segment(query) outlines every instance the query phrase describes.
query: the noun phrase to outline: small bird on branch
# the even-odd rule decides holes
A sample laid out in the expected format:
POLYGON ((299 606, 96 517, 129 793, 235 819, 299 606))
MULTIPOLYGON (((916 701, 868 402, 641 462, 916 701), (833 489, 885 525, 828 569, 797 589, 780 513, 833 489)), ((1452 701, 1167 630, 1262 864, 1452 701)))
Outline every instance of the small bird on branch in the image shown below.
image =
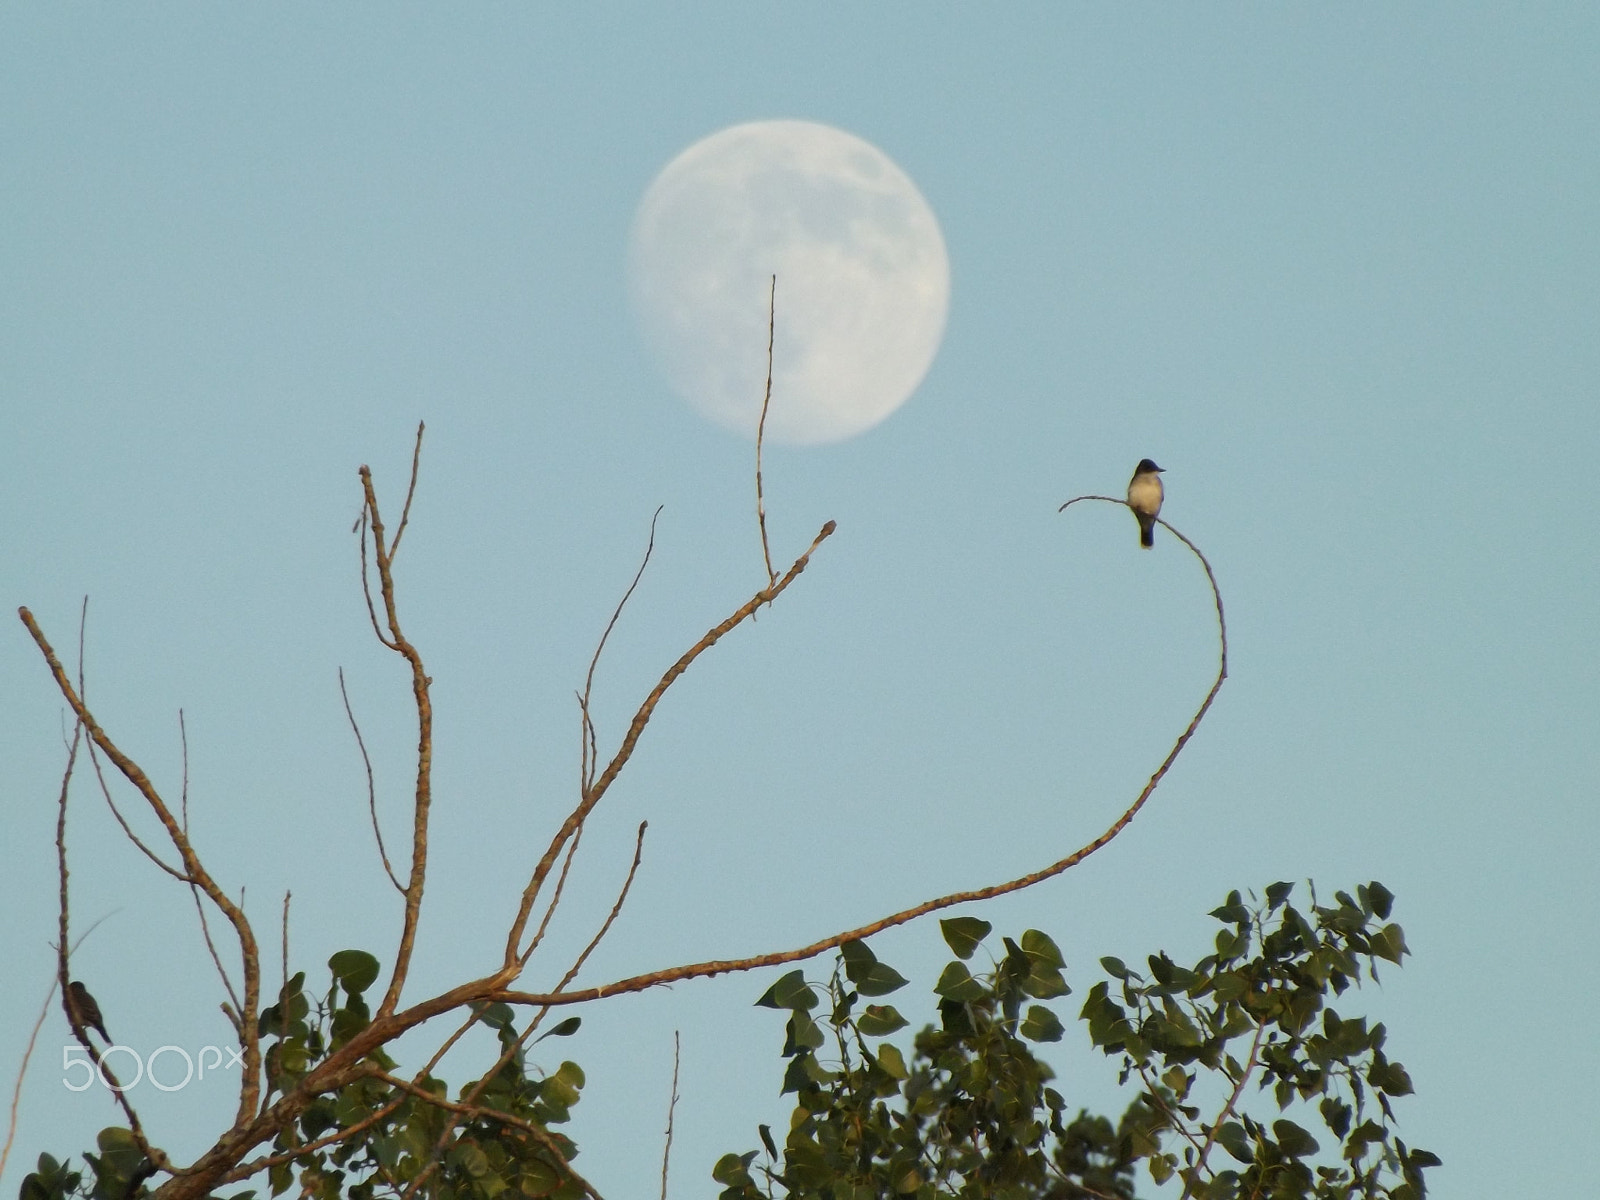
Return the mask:
POLYGON ((1164 498, 1164 490, 1160 476, 1164 470, 1147 458, 1140 461, 1131 479, 1127 493, 1127 504, 1134 512, 1140 526, 1141 546, 1147 548, 1153 547, 1153 532, 1164 498))
POLYGON ((65 1005, 68 1018, 75 1030, 81 1031, 86 1028, 93 1028, 108 1044, 111 1040, 105 1029, 102 1015, 97 1003, 82 982, 72 981, 68 986, 65 998, 65 1005))

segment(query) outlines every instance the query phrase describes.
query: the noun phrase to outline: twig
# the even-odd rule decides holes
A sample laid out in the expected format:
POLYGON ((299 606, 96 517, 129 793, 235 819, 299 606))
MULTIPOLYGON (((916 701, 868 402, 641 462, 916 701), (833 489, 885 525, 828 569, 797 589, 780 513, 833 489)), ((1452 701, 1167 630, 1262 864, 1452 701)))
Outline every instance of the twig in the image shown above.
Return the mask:
MULTIPOLYGON (((0 1176, 1 1178, 15 1137, 23 1080, 41 1028, 49 1013, 57 988, 67 986, 63 981, 68 978, 67 955, 58 948, 57 980, 50 988, 30 1036, 17 1072, 9 1114, 8 1131, 4 1146, 0 1150, 0 1176)), ((67 946, 68 922, 67 884, 68 872, 65 851, 65 821, 68 791, 82 734, 82 723, 75 722, 58 800, 58 820, 57 837, 60 904, 59 925, 59 947, 67 946)), ((80 639, 80 671, 82 658, 80 639)))
POLYGON ((114 817, 128 839, 158 868, 182 882, 188 882, 183 873, 164 861, 134 832, 113 798, 94 747, 91 743, 88 749, 91 765, 105 800, 114 817))
MULTIPOLYGON (((229 1015, 237 1033, 240 1028, 240 1021, 235 1015, 239 1010, 239 1000, 231 980, 223 965, 211 935, 200 891, 192 879, 187 885, 196 908, 204 942, 232 1003, 231 1013, 227 1005, 222 1006, 224 1013, 229 1015)), ((180 708, 179 717, 182 763, 181 825, 186 837, 189 831, 188 820, 188 805, 189 765, 187 745, 186 724, 184 713, 180 708)))
POLYGON ((597 932, 563 977, 557 988, 559 992, 576 976, 585 962, 609 931, 624 904, 642 860, 642 845, 648 824, 647 820, 640 824, 637 831, 635 853, 620 892, 612 908, 597 932))
POLYGON ((668 1172, 673 1135, 675 1107, 679 1098, 678 1089, 680 1054, 680 1031, 674 1030, 674 1064, 665 1137, 662 1168, 661 1200, 667 1200, 668 1172))
POLYGON ((379 624, 370 588, 370 582, 367 561, 367 542, 369 519, 368 510, 364 506, 354 531, 359 531, 359 550, 360 572, 364 599, 374 633, 381 644, 392 650, 398 648, 383 633, 379 624))
POLYGON ((657 522, 664 505, 658 507, 652 516, 646 550, 636 573, 610 618, 591 658, 580 703, 586 735, 580 785, 586 791, 592 783, 592 773, 595 763, 593 751, 594 741, 594 727, 590 714, 593 681, 597 666, 607 642, 623 610, 642 578, 652 555, 657 522))
POLYGON ((371 761, 348 697, 342 666, 338 671, 341 696, 347 717, 358 745, 366 773, 369 802, 369 811, 382 864, 395 889, 403 895, 406 890, 396 876, 388 859, 375 806, 375 780, 371 761))
POLYGON ((1234 1088, 1222 1110, 1208 1131, 1205 1143, 1194 1166, 1187 1176, 1180 1200, 1186 1200, 1191 1195, 1195 1183, 1205 1169, 1208 1156, 1216 1141, 1220 1128, 1232 1113, 1245 1086, 1257 1064, 1261 1043, 1267 1027, 1266 1022, 1258 1020, 1247 1061, 1234 1088))
POLYGON ((26 1072, 40 1032, 49 1014, 56 992, 56 985, 52 983, 31 1032, 19 1066, 13 1089, 13 1094, 9 1112, 8 1130, 4 1145, 0 1150, 0 1177, 4 1176, 5 1166, 14 1141, 18 1120, 21 1093, 26 1072))
POLYGON ((280 995, 280 1037, 283 1042, 287 1042, 289 1033, 290 1005, 288 989, 289 977, 289 955, 288 950, 290 905, 292 893, 286 889, 282 907, 281 947, 282 991, 280 995))
POLYGON ((756 444, 756 467, 755 474, 758 522, 764 561, 770 587, 777 579, 771 558, 765 520, 762 473, 762 456, 764 440, 764 429, 770 403, 772 390, 774 336, 775 330, 775 296, 776 274, 771 277, 769 296, 769 340, 767 350, 767 369, 764 395, 758 425, 756 444))
POLYGON ((519 967, 527 962, 537 948, 541 944, 563 895, 568 876, 583 834, 583 826, 580 825, 569 843, 551 900, 537 929, 527 948, 523 952, 519 959, 519 967))
POLYGON ((419 476, 420 455, 425 427, 425 423, 419 420, 415 441, 407 494, 403 507, 402 516, 389 551, 391 565, 396 556, 409 519, 409 515, 419 476))

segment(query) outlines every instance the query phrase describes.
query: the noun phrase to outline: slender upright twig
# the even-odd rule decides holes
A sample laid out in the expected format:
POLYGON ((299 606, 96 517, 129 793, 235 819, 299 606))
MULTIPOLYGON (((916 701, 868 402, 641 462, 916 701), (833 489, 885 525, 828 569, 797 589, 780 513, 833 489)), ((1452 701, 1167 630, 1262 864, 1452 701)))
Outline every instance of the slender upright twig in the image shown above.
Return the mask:
POLYGON ((764 561, 770 587, 777 579, 770 552, 765 520, 762 472, 762 456, 764 440, 764 430, 772 393, 774 336, 775 332, 775 298, 776 274, 771 277, 769 296, 769 338, 767 350, 767 367, 765 389, 758 425, 756 443, 756 464, 755 475, 758 522, 764 561))
POLYGON ((404 896, 405 889, 396 876, 388 859, 375 804, 375 779, 371 761, 349 699, 342 667, 337 671, 343 706, 363 760, 367 783, 370 816, 383 867, 395 889, 404 896))
POLYGON ((542 942, 560 904, 575 856, 581 842, 584 827, 580 825, 568 845, 552 896, 538 927, 521 956, 519 962, 524 965, 542 942))
MULTIPOLYGON (((138 1116, 120 1082, 103 1060, 103 1054, 87 1037, 88 1015, 81 1010, 71 989, 70 957, 74 947, 69 939, 69 870, 66 843, 66 821, 71 779, 82 734, 88 724, 79 713, 58 797, 57 845, 59 893, 57 960, 57 985, 60 989, 63 1006, 72 1034, 90 1056, 97 1071, 128 1119, 130 1132, 145 1158, 164 1167, 170 1164, 164 1154, 150 1145, 138 1116)), ((78 644, 77 697, 86 694, 84 652, 88 596, 81 604, 78 644)), ((58 676, 58 683, 66 677, 62 671, 58 676)))
POLYGON ((667 1200, 668 1174, 674 1127, 675 1107, 679 1097, 678 1089, 680 1056, 680 1031, 674 1030, 674 1061, 664 1144, 661 1179, 661 1200, 667 1200))
POLYGON ((595 729, 591 714, 592 691, 595 673, 606 644, 626 605, 639 584, 651 558, 658 518, 664 507, 659 505, 652 516, 646 548, 636 573, 612 614, 597 644, 589 665, 580 702, 584 734, 580 788, 585 791, 593 784, 595 729))
POLYGON ((401 540, 408 524, 410 512, 419 476, 420 454, 426 424, 419 420, 414 445, 409 484, 399 524, 389 551, 391 564, 397 554, 401 540))
MULTIPOLYGON (((222 1004, 222 1010, 238 1033, 240 1026, 239 999, 232 982, 221 960, 209 929, 209 924, 200 890, 192 880, 187 883, 191 897, 195 905, 204 943, 217 970, 231 1002, 222 1004)), ((180 709, 178 714, 182 760, 181 824, 186 837, 189 833, 188 814, 189 767, 185 713, 180 709)))

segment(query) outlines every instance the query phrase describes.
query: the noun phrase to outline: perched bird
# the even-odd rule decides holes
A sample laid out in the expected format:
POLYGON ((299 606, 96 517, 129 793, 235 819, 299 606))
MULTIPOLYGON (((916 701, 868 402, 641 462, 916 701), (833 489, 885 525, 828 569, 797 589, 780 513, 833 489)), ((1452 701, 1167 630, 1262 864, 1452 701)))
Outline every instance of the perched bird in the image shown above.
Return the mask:
POLYGON ((1127 493, 1127 504, 1134 512, 1140 526, 1141 544, 1143 548, 1153 547, 1153 530, 1164 499, 1163 485, 1160 476, 1163 469, 1147 458, 1140 461, 1131 479, 1127 493))
POLYGON ((98 1005, 83 983, 73 980, 68 987, 66 997, 67 1014, 75 1029, 91 1028, 97 1031, 104 1040, 109 1043, 110 1039, 104 1027, 103 1018, 98 1005))

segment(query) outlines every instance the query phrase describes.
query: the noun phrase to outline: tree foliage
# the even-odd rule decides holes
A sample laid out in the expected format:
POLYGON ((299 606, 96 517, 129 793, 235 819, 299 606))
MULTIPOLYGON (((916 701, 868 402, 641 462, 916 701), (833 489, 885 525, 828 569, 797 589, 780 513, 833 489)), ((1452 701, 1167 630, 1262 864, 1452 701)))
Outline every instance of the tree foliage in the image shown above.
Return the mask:
POLYGON ((1385 1027, 1338 1014, 1330 1002, 1407 952, 1400 926, 1387 922, 1393 897, 1381 884, 1372 883, 1303 914, 1289 902, 1292 886, 1279 883, 1251 906, 1236 892, 1211 914, 1221 925, 1214 952, 1183 968, 1162 952, 1149 956, 1147 977, 1108 957, 1079 1014, 1092 1044, 1121 1063, 1120 1081, 1136 1093, 1117 1122, 1070 1107, 1031 1044, 1060 1041, 1065 1027, 1048 1003, 1070 992, 1056 943, 1036 929, 1003 941, 984 972, 969 967, 990 932, 989 923, 967 916, 941 922, 954 955, 934 986, 940 1022, 916 1035, 910 1053, 885 1038, 908 1024, 892 1005, 871 1002, 907 982, 858 942, 843 947, 830 978, 809 984, 799 970, 782 977, 757 1003, 786 1010, 784 1091, 796 1100, 782 1151, 765 1125, 759 1130, 764 1150, 724 1155, 713 1172, 724 1200, 866 1200, 895 1197, 1007 1200, 1132 1197, 1139 1165, 1157 1185, 1176 1178, 1184 1196, 1229 1200, 1239 1197, 1420 1200, 1433 1154, 1408 1148, 1395 1132, 1391 1099, 1412 1091, 1406 1070, 1384 1054, 1385 1027))

